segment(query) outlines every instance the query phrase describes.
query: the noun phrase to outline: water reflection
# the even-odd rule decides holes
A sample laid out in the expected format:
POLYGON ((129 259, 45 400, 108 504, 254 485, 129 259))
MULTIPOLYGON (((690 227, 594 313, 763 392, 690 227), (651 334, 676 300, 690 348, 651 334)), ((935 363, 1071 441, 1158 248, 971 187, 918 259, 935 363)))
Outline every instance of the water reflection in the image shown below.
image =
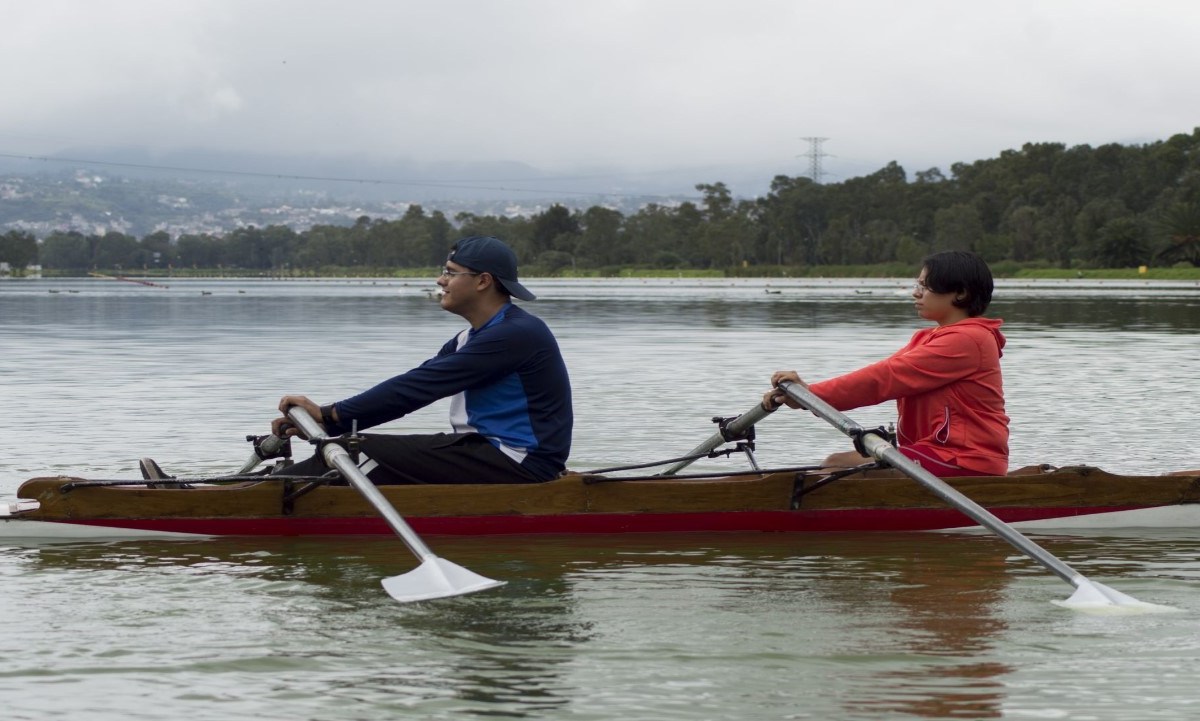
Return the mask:
MULTIPOLYGON (((62 643, 39 664, 64 679, 122 670, 131 690, 152 688, 154 674, 138 681, 139 668, 202 677, 199 687, 253 691, 290 717, 377 718, 403 711, 429 716, 474 715, 538 718, 568 715, 580 718, 781 718, 804 712, 815 718, 997 718, 1018 705, 1053 713, 1014 684, 1023 655, 1083 649, 1105 636, 1143 656, 1139 679, 1163 672, 1175 662, 1170 653, 1158 658, 1138 640, 1146 632, 1177 638, 1170 624, 1114 631, 1111 622, 1079 622, 1047 601, 1067 595, 1067 587, 993 537, 931 534, 681 534, 654 536, 427 539, 442 556, 510 585, 492 592, 419 605, 395 605, 378 587, 379 578, 403 571, 414 562, 392 539, 222 539, 200 542, 137 542, 4 548, 6 579, 53 592, 54 604, 33 601, 18 617, 2 618, 16 647, 62 643), (1055 622, 1028 618, 1031 603, 1055 622), (1014 615, 1013 595, 1030 597, 1014 615)), ((1153 533, 1119 537, 1049 539, 1053 552, 1092 577, 1106 579, 1153 573, 1192 582, 1199 576, 1195 542, 1153 533)), ((1054 678, 1082 676, 1071 652, 1054 678)), ((1084 702, 1101 704, 1105 681, 1098 678, 1084 702)), ((1190 635, 1178 652, 1193 653, 1197 636, 1190 635)))
POLYGON ((903 653, 913 661, 901 668, 883 670, 874 676, 867 698, 848 700, 846 707, 888 715, 900 713, 922 718, 996 718, 1002 716, 1005 687, 1003 677, 1014 669, 1008 664, 995 660, 994 648, 1008 627, 1001 610, 1003 593, 1010 579, 1010 552, 990 538, 947 538, 942 541, 953 546, 941 554, 923 553, 901 537, 891 541, 916 552, 886 555, 894 574, 888 599, 898 608, 891 633, 902 639, 903 653))
MULTIPOLYGON (((171 628, 179 644, 197 643, 199 634, 174 626, 180 619, 170 590, 183 578, 196 589, 225 594, 220 588, 231 581, 267 603, 239 602, 239 612, 275 629, 268 646, 255 653, 277 666, 288 659, 320 659, 327 676, 311 675, 299 685, 324 687, 323 694, 353 700, 367 696, 377 705, 429 703, 453 709, 492 709, 486 714, 519 717, 555 709, 569 702, 572 690, 558 672, 592 637, 591 623, 578 614, 558 557, 522 545, 515 562, 502 562, 509 554, 486 544, 446 542, 457 561, 481 573, 512 579, 504 591, 404 606, 392 602, 378 585, 381 578, 402 573, 416 564, 396 539, 371 538, 291 539, 228 538, 199 541, 136 541, 105 543, 30 544, 3 549, 9 559, 23 567, 22 575, 47 578, 67 573, 74 578, 90 577, 90 593, 110 594, 116 586, 142 586, 138 595, 157 600, 154 614, 138 614, 140 622, 171 628), (284 600, 296 597, 307 599, 301 606, 284 600)), ((82 588, 68 584, 58 589, 66 604, 82 588)), ((140 647, 136 653, 154 658, 168 650, 140 647)), ((105 645, 121 644, 102 629, 95 629, 105 645)), ((202 619, 204 608, 190 610, 202 619)))
POLYGON ((1057 298, 1039 302, 1027 299, 1010 301, 999 299, 995 301, 989 314, 1004 318, 1008 326, 1041 332, 1050 329, 1109 330, 1192 334, 1200 330, 1200 300, 1167 298, 1090 298, 1057 298))
MULTIPOLYGON (((338 698, 366 698, 378 706, 424 704, 446 711, 521 717, 571 709, 584 714, 612 701, 611 693, 620 689, 621 705, 655 709, 661 689, 683 683, 738 691, 738 706, 749 715, 776 713, 821 693, 825 672, 850 676, 852 692, 816 704, 853 713, 911 713, 927 717, 996 716, 1006 664, 992 660, 994 644, 1007 628, 998 610, 1009 576, 1004 546, 988 538, 953 539, 917 534, 787 536, 722 534, 697 536, 430 539, 442 555, 486 575, 510 581, 499 591, 407 607, 392 603, 377 585, 381 577, 403 571, 409 563, 391 539, 222 539, 200 542, 136 542, 39 546, 11 549, 29 576, 86 574, 88 593, 110 595, 116 583, 155 601, 156 611, 136 619, 177 635, 176 643, 198 642, 197 628, 185 625, 170 591, 183 578, 192 587, 192 613, 202 613, 196 593, 216 594, 219 604, 230 600, 220 588, 231 581, 247 596, 237 602, 242 625, 266 626, 270 647, 254 652, 258 658, 321 664, 305 673, 309 690, 338 698), (835 664, 780 693, 775 680, 754 672, 767 660, 782 672, 813 673, 811 661, 824 657, 835 664), (908 662, 861 665, 850 659, 900 658, 908 662)), ((694 711, 720 716, 731 710, 723 693, 693 698, 694 711)), ((168 649, 139 648, 144 663, 169 656, 168 649)), ((69 584, 57 590, 68 605, 82 589, 69 584)), ((100 630, 104 645, 120 643, 100 630)))
MULTIPOLYGON (((863 300, 801 299, 771 303, 738 303, 709 299, 683 301, 662 299, 652 303, 638 301, 637 315, 650 323, 668 328, 717 329, 745 328, 800 329, 834 326, 916 328, 919 324, 908 301, 892 299, 863 300)), ((1200 299, 1086 297, 1082 298, 1025 299, 1008 300, 998 297, 989 310, 989 315, 1004 319, 1008 327, 1039 332, 1056 329, 1105 330, 1129 330, 1174 333, 1194 333, 1200 329, 1200 299)), ((538 307, 539 314, 552 323, 584 320, 606 329, 629 325, 631 300, 604 299, 548 301, 538 307)))

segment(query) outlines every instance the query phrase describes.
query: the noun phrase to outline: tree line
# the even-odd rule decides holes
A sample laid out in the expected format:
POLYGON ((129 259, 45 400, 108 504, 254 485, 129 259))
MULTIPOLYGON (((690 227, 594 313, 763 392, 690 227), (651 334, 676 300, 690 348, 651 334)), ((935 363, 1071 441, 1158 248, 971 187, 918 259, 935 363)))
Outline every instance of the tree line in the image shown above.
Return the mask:
POLYGON ((245 227, 220 235, 183 235, 174 240, 162 231, 138 238, 115 232, 89 236, 77 232, 53 233, 39 241, 28 233, 13 230, 0 237, 0 259, 17 268, 33 262, 59 270, 180 268, 223 269, 283 273, 319 273, 325 270, 424 268, 440 266, 453 239, 468 235, 496 235, 511 244, 529 273, 555 274, 569 269, 604 273, 627 267, 662 269, 716 269, 734 273, 772 273, 814 266, 915 263, 930 252, 950 248, 975 250, 991 263, 1043 264, 1066 268, 1114 268, 1184 263, 1200 266, 1200 130, 1144 145, 1066 146, 1060 143, 1030 143, 990 159, 952 165, 948 176, 937 168, 916 172, 912 178, 895 162, 871 174, 824 185, 803 177, 776 176, 766 197, 737 200, 722 182, 698 185, 699 201, 648 205, 629 215, 599 205, 573 210, 559 204, 526 218, 459 213, 452 219, 414 204, 400 220, 359 219, 351 226, 317 225, 300 232, 285 226, 245 227))

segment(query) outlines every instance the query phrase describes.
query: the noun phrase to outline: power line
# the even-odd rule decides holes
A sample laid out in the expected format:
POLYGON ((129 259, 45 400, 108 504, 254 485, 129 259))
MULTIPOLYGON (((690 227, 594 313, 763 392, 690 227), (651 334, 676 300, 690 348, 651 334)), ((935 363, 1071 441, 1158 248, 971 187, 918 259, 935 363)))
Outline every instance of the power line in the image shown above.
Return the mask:
POLYGON ((809 142, 809 151, 799 157, 807 157, 809 161, 809 168, 808 177, 820 185, 822 176, 825 174, 821 166, 821 159, 824 157, 833 157, 821 151, 822 144, 830 138, 822 137, 802 137, 801 139, 809 142))

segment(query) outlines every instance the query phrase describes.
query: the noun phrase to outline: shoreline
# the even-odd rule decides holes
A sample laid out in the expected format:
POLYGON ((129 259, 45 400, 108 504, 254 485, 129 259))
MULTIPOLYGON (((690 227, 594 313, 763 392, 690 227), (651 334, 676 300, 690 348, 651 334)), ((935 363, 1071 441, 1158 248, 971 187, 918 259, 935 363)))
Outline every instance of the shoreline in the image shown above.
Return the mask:
MULTIPOLYGON (((625 268, 616 273, 580 272, 539 273, 537 268, 531 268, 521 278, 556 279, 693 279, 778 281, 782 280, 867 278, 876 279, 907 278, 914 273, 905 265, 885 264, 877 266, 821 266, 790 269, 773 268, 756 274, 753 269, 713 270, 625 268)), ((70 279, 103 276, 113 279, 179 280, 188 279, 260 279, 293 280, 363 279, 386 280, 437 279, 437 268, 384 269, 380 268, 340 268, 321 272, 283 272, 241 271, 230 269, 188 269, 124 271, 110 270, 71 271, 43 270, 37 275, 1 275, 0 280, 51 279, 70 279)), ((1022 268, 1006 272, 992 268, 996 280, 1072 280, 1091 281, 1114 280, 1134 281, 1143 280, 1200 281, 1200 267, 1177 267, 1157 268, 1089 269, 1022 268)))

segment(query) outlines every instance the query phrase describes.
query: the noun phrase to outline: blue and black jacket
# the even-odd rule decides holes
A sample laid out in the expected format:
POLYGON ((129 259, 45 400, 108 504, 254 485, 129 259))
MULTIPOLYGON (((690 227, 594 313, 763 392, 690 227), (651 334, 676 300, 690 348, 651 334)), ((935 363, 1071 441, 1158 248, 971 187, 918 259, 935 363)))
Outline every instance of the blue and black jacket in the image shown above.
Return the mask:
POLYGON ((455 433, 477 432, 535 476, 545 481, 555 477, 564 469, 570 450, 573 419, 571 389, 567 370, 553 334, 542 320, 510 302, 481 328, 465 330, 446 343, 437 355, 411 370, 336 404, 339 426, 330 432, 347 432, 355 420, 360 431, 399 418, 441 399, 452 396, 450 418, 455 433))

